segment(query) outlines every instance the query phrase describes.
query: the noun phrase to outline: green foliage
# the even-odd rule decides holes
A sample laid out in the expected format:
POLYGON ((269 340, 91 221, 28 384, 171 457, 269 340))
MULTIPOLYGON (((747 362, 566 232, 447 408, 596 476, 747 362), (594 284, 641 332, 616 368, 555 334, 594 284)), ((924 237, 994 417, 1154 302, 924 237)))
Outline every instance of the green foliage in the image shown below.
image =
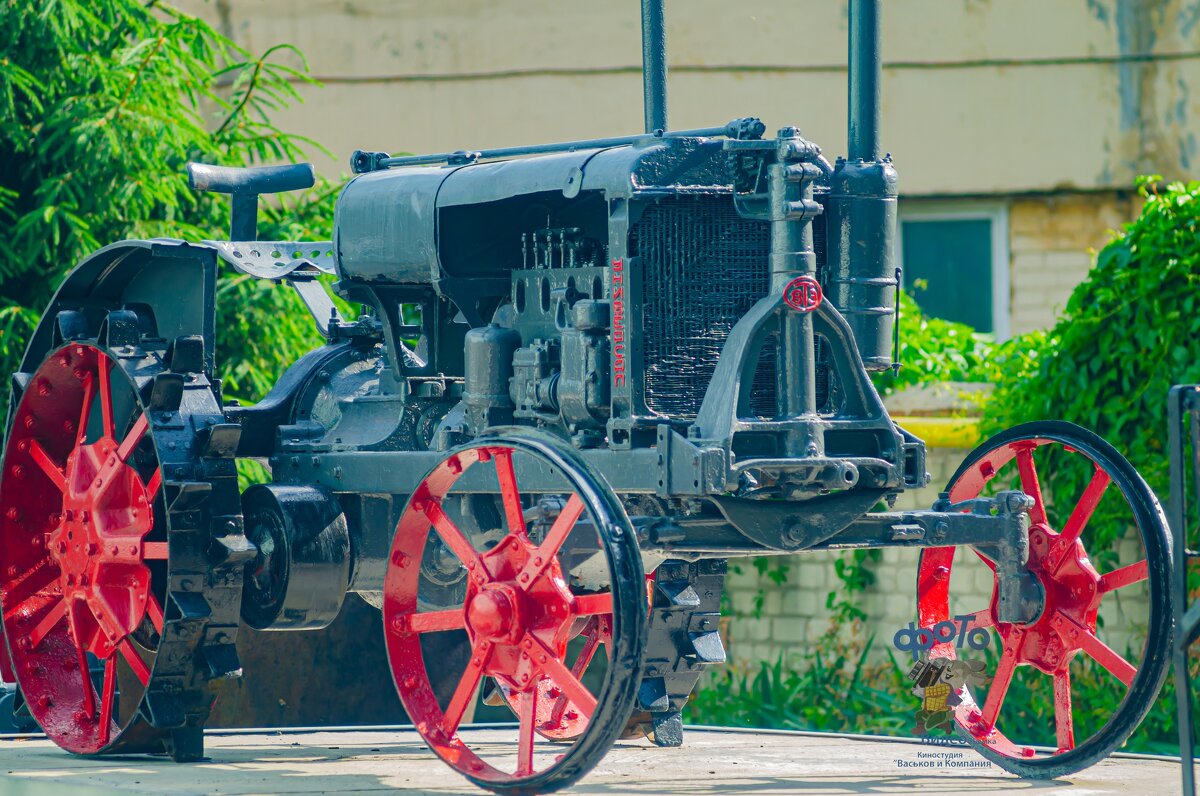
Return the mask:
POLYGON ((1052 418, 1076 422, 1103 436, 1124 453, 1158 493, 1165 495, 1168 486, 1165 411, 1167 392, 1172 384, 1200 382, 1200 273, 1200 182, 1160 185, 1160 177, 1141 180, 1138 187, 1146 200, 1142 213, 1100 252, 1090 276, 1074 290, 1058 323, 1048 332, 1025 335, 1000 347, 995 358, 999 372, 995 392, 984 411, 985 430, 990 433, 1026 420, 1052 418))
POLYGON ((874 374, 873 380, 877 389, 885 395, 908 386, 925 383, 955 381, 973 382, 991 381, 996 373, 990 364, 994 343, 991 335, 979 333, 967 325, 926 315, 913 297, 904 291, 900 291, 899 330, 900 341, 898 359, 901 365, 898 373, 887 372, 874 374))
MULTIPOLYGON (((299 99, 294 84, 309 82, 304 73, 278 62, 278 56, 304 59, 289 45, 276 45, 256 59, 202 21, 153 0, 51 0, 37 4, 0 2, 0 127, 0 233, 7 244, 0 251, 0 291, 11 306, 0 311, 0 373, 15 371, 34 321, 67 271, 94 249, 124 238, 172 237, 193 240, 224 237, 228 226, 228 199, 211 194, 196 194, 187 187, 184 165, 189 159, 237 166, 272 160, 300 160, 310 140, 281 132, 270 123, 270 113, 299 99)), ((217 367, 225 366, 230 392, 242 398, 259 398, 287 363, 320 342, 302 305, 286 289, 222 274, 217 367)), ((332 224, 333 188, 323 183, 315 191, 262 203, 259 237, 280 240, 329 239, 332 224)))
POLYGON ((834 573, 842 585, 830 591, 826 599, 826 608, 831 610, 835 623, 846 624, 856 621, 865 621, 868 617, 857 604, 856 598, 877 581, 870 565, 881 561, 882 551, 878 549, 854 549, 845 552, 834 561, 834 573))
POLYGON ((839 639, 838 626, 833 623, 812 652, 788 666, 781 656, 773 664, 763 661, 756 673, 729 666, 719 672, 712 683, 697 691, 685 712, 685 721, 710 725, 879 734, 903 734, 912 725, 915 700, 904 688, 903 674, 895 663, 868 664, 873 638, 855 643, 839 639))

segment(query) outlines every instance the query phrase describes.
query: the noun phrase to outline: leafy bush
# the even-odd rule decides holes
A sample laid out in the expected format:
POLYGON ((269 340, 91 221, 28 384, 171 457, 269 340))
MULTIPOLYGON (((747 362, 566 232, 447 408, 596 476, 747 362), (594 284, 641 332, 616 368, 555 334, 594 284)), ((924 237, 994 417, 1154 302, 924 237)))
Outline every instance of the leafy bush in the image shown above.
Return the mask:
MULTIPOLYGON (((0 130, 0 234, 7 244, 0 251, 0 290, 9 306, 0 311, 0 373, 15 371, 33 324, 66 272, 91 251, 122 238, 179 237, 194 240, 224 237, 228 226, 228 199, 210 194, 196 194, 188 188, 183 165, 190 159, 238 166, 269 160, 299 160, 308 139, 283 133, 270 123, 270 112, 299 99, 293 84, 309 80, 303 73, 274 61, 283 50, 298 55, 289 45, 277 45, 256 59, 202 21, 162 4, 137 0, 58 0, 37 4, 0 3, 0 130)), ((217 366, 225 366, 231 393, 247 399, 260 396, 286 363, 319 342, 306 311, 289 290, 224 273, 217 366)), ((265 240, 329 239, 332 223, 332 187, 322 183, 316 191, 263 204, 259 233, 265 240)), ((8 391, 0 390, 0 414, 8 391)))
POLYGON ((1145 178, 1138 183, 1146 202, 1140 215, 1100 251, 1090 276, 1074 290, 1061 317, 1051 330, 1022 336, 1003 345, 996 353, 996 390, 983 415, 988 434, 1026 420, 1056 418, 1081 424, 1116 444, 1161 496, 1169 488, 1166 455, 1166 395, 1172 384, 1200 382, 1200 233, 1200 182, 1160 184, 1161 178, 1145 178))
POLYGON ((912 295, 900 290, 899 327, 899 372, 874 373, 873 380, 877 389, 885 395, 911 385, 935 382, 974 382, 991 381, 995 373, 990 361, 995 343, 991 335, 977 332, 967 325, 926 315, 912 295))
POLYGON ((721 726, 881 734, 908 734, 918 702, 906 691, 904 675, 895 663, 871 664, 867 661, 873 640, 853 642, 840 635, 835 621, 816 646, 797 663, 785 664, 782 655, 773 663, 763 661, 757 671, 728 666, 697 691, 686 710, 685 721, 721 726))

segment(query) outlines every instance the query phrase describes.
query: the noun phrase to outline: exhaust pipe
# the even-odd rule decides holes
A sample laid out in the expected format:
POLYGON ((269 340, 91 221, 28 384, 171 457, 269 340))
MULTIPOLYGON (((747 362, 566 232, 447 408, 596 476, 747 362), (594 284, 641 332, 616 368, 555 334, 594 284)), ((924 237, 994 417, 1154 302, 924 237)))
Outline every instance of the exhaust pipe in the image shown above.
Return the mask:
POLYGON ((667 71, 665 29, 665 0, 642 0, 642 36, 645 133, 668 129, 667 100, 667 71))
POLYGON ((880 124, 879 110, 881 67, 881 40, 879 24, 880 0, 849 0, 848 87, 848 158, 852 160, 875 161, 879 156, 878 132, 880 124))
POLYGON ((879 146, 881 65, 880 58, 880 0, 849 0, 848 83, 848 157, 839 159, 831 176, 827 215, 827 292, 852 329, 864 365, 868 371, 881 371, 895 366, 894 331, 900 273, 895 258, 897 211, 897 175, 889 156, 880 159, 879 146))

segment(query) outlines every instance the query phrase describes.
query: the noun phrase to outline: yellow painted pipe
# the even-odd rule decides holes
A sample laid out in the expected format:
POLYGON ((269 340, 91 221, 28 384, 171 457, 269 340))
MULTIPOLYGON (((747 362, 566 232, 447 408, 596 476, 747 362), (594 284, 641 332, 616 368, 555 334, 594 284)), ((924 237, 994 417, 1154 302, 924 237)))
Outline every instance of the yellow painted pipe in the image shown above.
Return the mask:
POLYGON ((951 448, 972 449, 982 441, 977 418, 896 416, 891 418, 901 427, 924 441, 929 448, 951 448))

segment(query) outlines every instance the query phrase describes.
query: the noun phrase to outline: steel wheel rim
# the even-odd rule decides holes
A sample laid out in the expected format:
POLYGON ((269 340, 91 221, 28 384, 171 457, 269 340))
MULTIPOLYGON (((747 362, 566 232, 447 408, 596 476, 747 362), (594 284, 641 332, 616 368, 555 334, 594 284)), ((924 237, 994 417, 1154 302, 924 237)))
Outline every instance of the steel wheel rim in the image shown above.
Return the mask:
MULTIPOLYGON (((1017 427, 986 442, 966 460, 949 483, 952 502, 973 498, 1005 465, 1015 462, 1020 488, 1035 497, 1030 534, 1030 563, 1046 593, 1046 607, 1036 620, 1023 626, 995 624, 997 593, 994 583, 989 606, 971 614, 974 627, 990 627, 1002 639, 1002 653, 987 699, 981 707, 966 687, 959 692, 964 701, 953 710, 958 732, 987 757, 1016 772, 1030 775, 1042 769, 1059 773, 1088 766, 1124 741, 1144 714, 1165 673, 1162 630, 1168 553, 1162 515, 1152 494, 1129 464, 1101 438, 1069 423, 1039 422, 1017 427), (1053 678, 1056 750, 1042 756, 1032 747, 1012 741, 1002 732, 1004 696, 991 697, 998 680, 1005 695, 1017 669, 1031 666, 1053 678), (1141 546, 1139 561, 1102 574, 1090 563, 1080 537, 1104 494, 1117 493, 1129 507, 1141 546), (1095 620, 1104 598, 1122 588, 1148 580, 1147 626, 1138 667, 1098 639, 1095 620), (1074 736, 1069 662, 1084 654, 1124 685, 1124 694, 1105 723, 1080 743, 1074 736), (1071 510, 1056 530, 1046 518, 1046 503, 1031 452, 1057 445, 1069 454, 1082 456, 1094 466, 1091 479, 1081 494, 1066 501, 1071 510), (1057 650, 1044 642, 1052 631, 1063 644, 1057 650), (1074 605, 1062 604, 1072 586, 1074 605)), ((956 548, 928 548, 921 556, 918 579, 920 625, 925 628, 950 618, 950 581, 956 548)), ((956 658, 953 643, 935 645, 931 656, 956 658)))
POLYGON ((571 470, 576 463, 554 455, 556 445, 531 444, 523 435, 469 446, 451 454, 430 472, 409 502, 398 524, 384 587, 384 625, 389 657, 400 698, 422 737, 444 761, 476 783, 495 790, 554 789, 571 783, 587 772, 615 740, 633 707, 640 666, 640 643, 645 630, 644 609, 621 591, 645 589, 639 558, 630 559, 628 545, 635 542, 617 500, 571 470), (464 549, 458 541, 447 541, 469 570, 470 584, 462 605, 448 610, 417 613, 416 588, 427 533, 453 538, 454 530, 439 503, 466 471, 480 465, 497 467, 509 534, 486 553, 464 549), (519 724, 516 769, 506 771, 491 764, 458 735, 459 723, 485 675, 502 682, 516 695, 519 724), (510 529, 524 528, 512 464, 515 451, 548 460, 575 490, 539 546, 510 529), (611 533, 609 562, 615 594, 573 595, 567 589, 557 557, 544 555, 548 549, 556 552, 580 517, 586 515, 601 529, 601 539, 611 533), (472 645, 470 660, 444 712, 436 701, 420 647, 421 633, 461 628, 466 630, 472 645), (591 694, 564 659, 575 621, 590 622, 594 616, 609 619, 611 658, 626 665, 609 667, 599 693, 591 694), (534 748, 536 736, 576 741, 548 765, 535 767, 534 748), (562 726, 538 728, 545 711, 554 712, 565 694, 562 726), (553 680, 557 694, 538 686, 545 679, 553 680), (593 720, 566 719, 572 710, 593 720), (611 547, 624 547, 615 561, 611 547), (521 619, 510 622, 512 606, 521 619), (499 613, 506 621, 489 623, 499 613), (531 607, 528 593, 538 597, 531 607))
POLYGON ((160 498, 162 480, 157 458, 136 455, 143 441, 151 438, 148 420, 130 380, 112 358, 95 345, 74 343, 55 351, 39 366, 13 415, 0 485, 4 571, 0 591, 5 636, 18 681, 35 719, 58 745, 76 753, 91 754, 111 747, 134 722, 138 711, 124 708, 127 718, 121 722, 117 706, 137 705, 151 679, 154 657, 147 661, 139 649, 155 655, 164 620, 162 602, 166 586, 166 525, 160 498), (90 671, 88 654, 103 663, 103 676, 97 686, 90 671), (122 419, 117 400, 123 394, 131 416, 122 419))

